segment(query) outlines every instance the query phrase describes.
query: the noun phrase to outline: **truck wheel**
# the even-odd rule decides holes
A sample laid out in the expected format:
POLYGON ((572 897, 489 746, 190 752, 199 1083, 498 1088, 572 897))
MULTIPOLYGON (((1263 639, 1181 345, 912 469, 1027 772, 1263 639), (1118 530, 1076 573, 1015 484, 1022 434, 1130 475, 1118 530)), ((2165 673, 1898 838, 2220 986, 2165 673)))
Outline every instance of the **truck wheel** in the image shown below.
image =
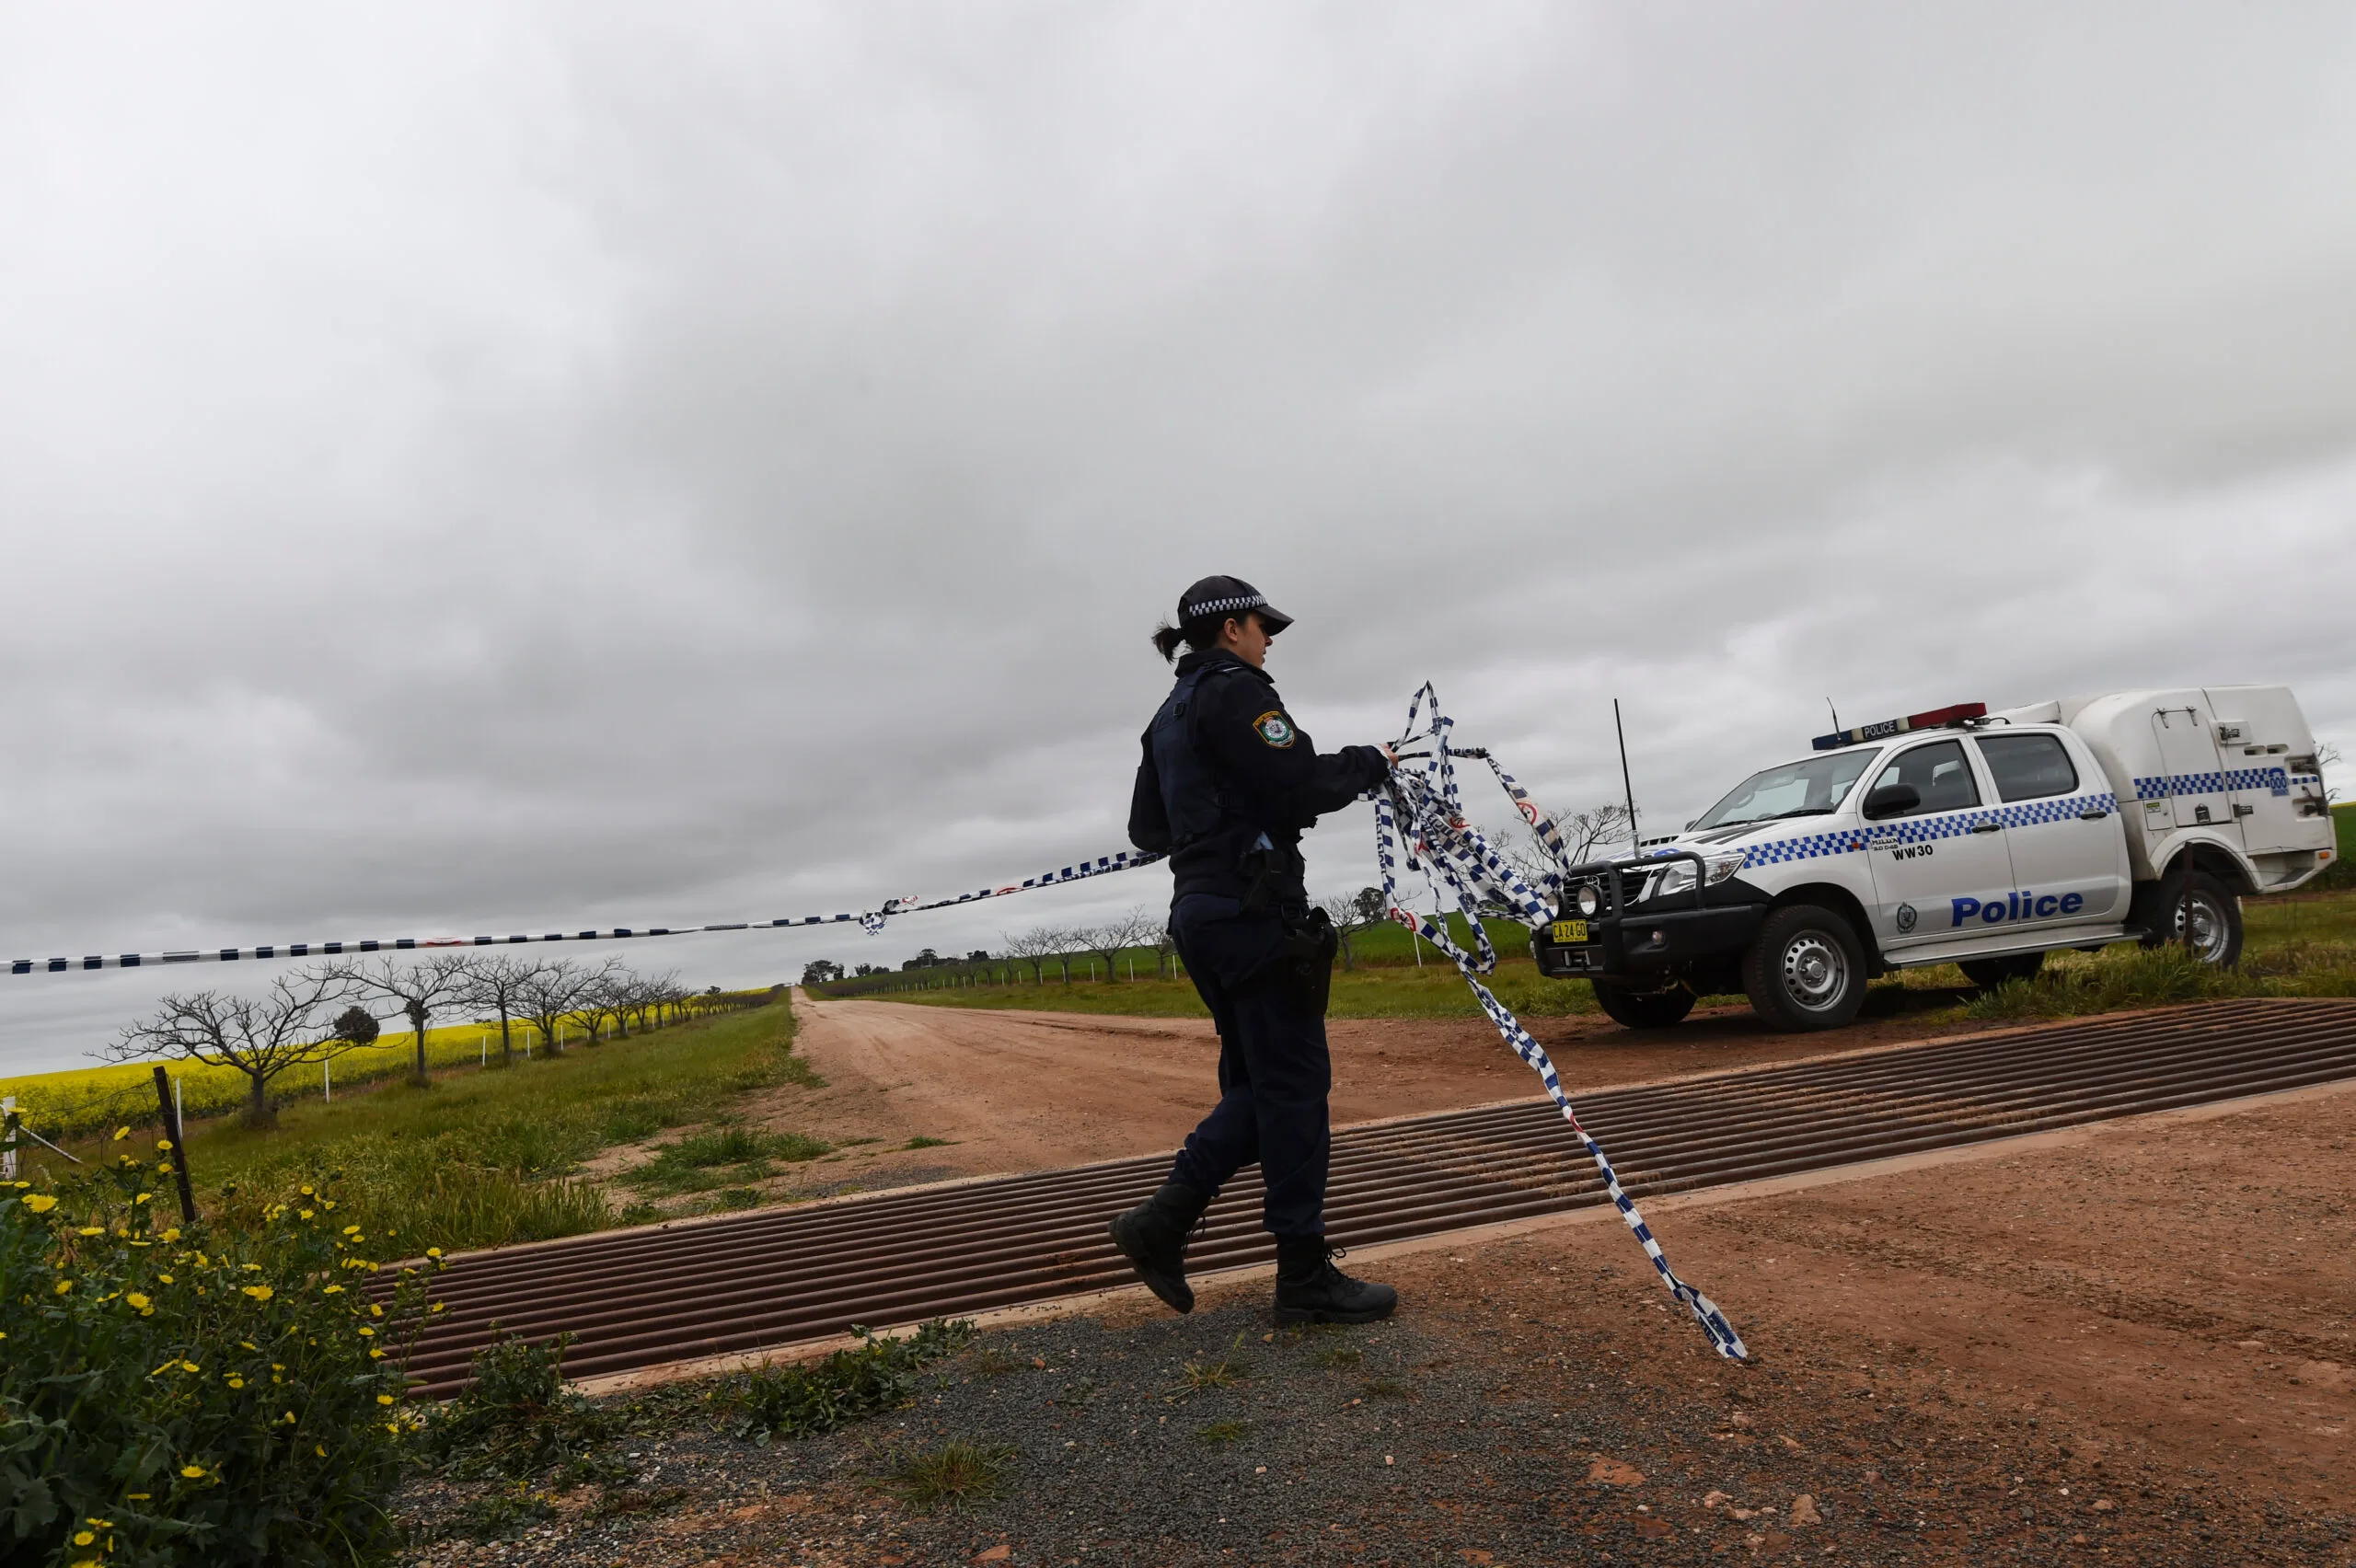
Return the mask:
POLYGON ((2010 980, 2033 978, 2042 969, 2045 954, 2038 952, 2025 955, 1959 961, 1958 965, 1970 983, 1983 989, 1992 989, 2010 980))
POLYGON ((1600 980, 1592 985, 1600 1007, 1611 1020, 1630 1029, 1657 1029, 1669 1027, 1680 1022, 1690 1012, 1697 1000, 1692 991, 1683 986, 1658 992, 1633 992, 1600 980))
POLYGON ((2228 969, 2237 964, 2245 936, 2239 897, 2220 880, 2201 870, 2180 867, 2165 877, 2148 895, 2149 903, 2137 911, 2147 931, 2141 943, 2147 948, 2184 943, 2189 881, 2194 952, 2202 963, 2228 969))
POLYGON ((1866 980, 1863 951, 1848 921, 1821 906, 1794 905, 1773 912, 1743 959, 1744 987, 1756 1012, 1772 1026, 1791 1032, 1843 1027, 1854 1020, 1863 1004, 1866 980))

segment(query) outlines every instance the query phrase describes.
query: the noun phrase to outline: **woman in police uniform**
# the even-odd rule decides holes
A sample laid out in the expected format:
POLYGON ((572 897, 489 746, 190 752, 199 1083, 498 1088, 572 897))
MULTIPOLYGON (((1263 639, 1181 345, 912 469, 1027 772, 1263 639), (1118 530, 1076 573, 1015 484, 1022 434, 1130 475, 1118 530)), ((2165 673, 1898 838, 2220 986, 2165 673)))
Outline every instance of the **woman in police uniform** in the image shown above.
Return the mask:
POLYGON ((1111 1223, 1112 1238, 1150 1289, 1180 1313, 1194 1305, 1183 1269, 1187 1235, 1221 1186, 1242 1165, 1259 1162, 1265 1185, 1265 1221, 1278 1244, 1276 1320, 1360 1322, 1389 1316, 1397 1301, 1392 1287, 1354 1280, 1334 1266, 1322 1215, 1330 1151, 1327 1101, 1332 1075, 1322 1019, 1334 946, 1330 922, 1308 905, 1299 839, 1319 814, 1344 807, 1386 778, 1392 762, 1385 747, 1360 745, 1322 756, 1290 718, 1263 666, 1270 640, 1292 622, 1248 583, 1228 576, 1199 581, 1181 597, 1176 623, 1154 633, 1156 650, 1176 662, 1176 683, 1143 737, 1128 831, 1138 848, 1169 854, 1175 882, 1170 931, 1220 1035, 1219 1101, 1186 1140, 1161 1190, 1111 1223))

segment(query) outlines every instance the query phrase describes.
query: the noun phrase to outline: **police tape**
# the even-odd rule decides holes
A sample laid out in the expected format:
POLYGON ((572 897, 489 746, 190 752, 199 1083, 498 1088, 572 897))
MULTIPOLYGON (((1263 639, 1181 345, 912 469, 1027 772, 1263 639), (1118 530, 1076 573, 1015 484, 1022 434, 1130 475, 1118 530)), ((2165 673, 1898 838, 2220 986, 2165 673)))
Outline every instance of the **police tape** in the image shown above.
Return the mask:
POLYGON ((1718 1354, 1730 1360, 1748 1359, 1743 1342, 1713 1300, 1678 1276, 1596 1138, 1583 1126, 1544 1048, 1478 977, 1495 972, 1497 955, 1480 918, 1484 894, 1498 896, 1535 927, 1553 917, 1547 893, 1558 893, 1570 863, 1565 843, 1553 821, 1487 752, 1450 746, 1452 721, 1439 709, 1434 687, 1427 682, 1411 702, 1405 733, 1394 748, 1402 756, 1388 780, 1369 794, 1375 807, 1377 852, 1391 918, 1419 935, 1455 962, 1481 1007, 1519 1058, 1535 1071, 1602 1176, 1608 1194, 1672 1296, 1688 1309, 1718 1354), (1485 762, 1556 865, 1542 877, 1547 891, 1536 888, 1465 818, 1453 766, 1455 756, 1477 756, 1485 762), (1479 955, 1469 953, 1433 920, 1408 911, 1396 885, 1402 861, 1428 878, 1436 894, 1451 896, 1469 924, 1479 955), (1417 755, 1407 748, 1427 739, 1430 750, 1417 755), (1427 729, 1416 730, 1428 701, 1427 729))
POLYGON ((890 917, 970 904, 1142 867, 1164 859, 1163 855, 1131 850, 1098 858, 1014 882, 928 899, 917 894, 888 900, 878 909, 865 913, 797 917, 678 927, 622 927, 531 934, 303 942, 11 961, 10 974, 366 953, 491 947, 518 944, 635 940, 858 923, 869 935, 881 934, 890 917))

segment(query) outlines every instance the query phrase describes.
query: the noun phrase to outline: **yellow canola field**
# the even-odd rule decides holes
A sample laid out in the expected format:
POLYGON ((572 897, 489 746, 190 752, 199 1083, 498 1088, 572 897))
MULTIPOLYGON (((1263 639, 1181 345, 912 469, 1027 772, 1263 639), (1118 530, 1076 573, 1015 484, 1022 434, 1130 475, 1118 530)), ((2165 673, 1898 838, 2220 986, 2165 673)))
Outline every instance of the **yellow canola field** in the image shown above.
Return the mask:
MULTIPOLYGON (((157 1111, 152 1060, 0 1078, 0 1096, 15 1096, 26 1127, 58 1141, 127 1124, 152 1121, 157 1111)), ((191 1119, 237 1111, 245 1101, 248 1080, 237 1069, 168 1060, 163 1064, 179 1083, 185 1114, 191 1119)), ((385 1033, 372 1045, 349 1051, 332 1060, 332 1085, 339 1091, 408 1072, 415 1055, 412 1032, 385 1033)), ((468 1023, 428 1031, 426 1057, 432 1068, 474 1066, 481 1060, 485 1035, 491 1055, 498 1055, 498 1027, 468 1023)), ((317 1064, 290 1069, 271 1081, 271 1097, 278 1101, 320 1097, 325 1086, 317 1064)), ((537 1035, 528 1025, 516 1024, 512 1034, 519 1055, 537 1035)))

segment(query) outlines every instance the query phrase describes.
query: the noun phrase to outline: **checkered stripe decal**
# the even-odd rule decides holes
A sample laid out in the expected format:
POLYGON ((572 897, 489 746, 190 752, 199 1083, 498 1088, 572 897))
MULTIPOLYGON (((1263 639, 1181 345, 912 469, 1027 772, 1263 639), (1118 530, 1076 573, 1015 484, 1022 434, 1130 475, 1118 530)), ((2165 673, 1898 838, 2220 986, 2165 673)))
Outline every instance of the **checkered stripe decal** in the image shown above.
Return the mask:
POLYGON ((2049 798, 1994 808, 1979 808, 1929 816, 1900 819, 1871 826, 1801 836, 1748 847, 1742 869, 1857 852, 1866 849, 1932 841, 1969 834, 1981 824, 1993 822, 2007 828, 2069 820, 2092 810, 2117 811, 2116 795, 2105 792, 2049 798))
POLYGON ((2174 795, 2196 795, 2265 790, 2274 796, 2287 796, 2292 785, 2320 785, 2320 775, 2290 775, 2284 768, 2277 767, 2135 778, 2136 799, 2144 801, 2167 799, 2174 795))

